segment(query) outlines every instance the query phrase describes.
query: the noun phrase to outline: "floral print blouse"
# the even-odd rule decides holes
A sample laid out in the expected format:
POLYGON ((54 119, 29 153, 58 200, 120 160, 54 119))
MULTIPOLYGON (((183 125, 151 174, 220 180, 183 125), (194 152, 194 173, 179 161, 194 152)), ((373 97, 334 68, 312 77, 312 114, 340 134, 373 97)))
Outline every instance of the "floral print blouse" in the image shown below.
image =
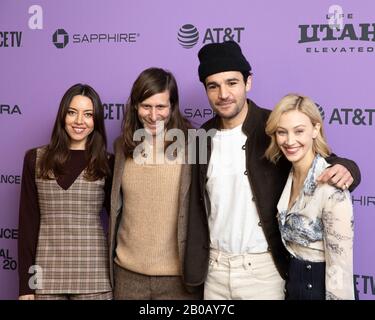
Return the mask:
POLYGON ((316 184, 316 178, 330 165, 318 154, 314 160, 305 180, 303 188, 289 211, 288 206, 292 188, 293 174, 293 168, 290 173, 277 207, 279 227, 284 245, 292 256, 298 259, 314 262, 326 262, 326 274, 325 279, 327 300, 336 299, 354 299, 353 270, 353 247, 354 225, 352 204, 349 191, 343 191, 328 184, 316 184))

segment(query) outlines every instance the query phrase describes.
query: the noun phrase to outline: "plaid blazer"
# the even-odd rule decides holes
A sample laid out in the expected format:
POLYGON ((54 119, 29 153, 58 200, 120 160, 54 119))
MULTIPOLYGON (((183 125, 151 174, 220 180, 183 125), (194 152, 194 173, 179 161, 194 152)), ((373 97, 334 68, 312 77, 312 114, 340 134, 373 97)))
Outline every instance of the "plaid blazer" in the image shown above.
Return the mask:
MULTIPOLYGON (((88 181, 83 178, 84 169, 67 191, 60 187, 55 180, 38 179, 38 173, 35 178, 38 192, 40 211, 40 226, 36 256, 36 263, 41 269, 38 279, 39 285, 35 292, 39 294, 81 294, 111 291, 109 275, 107 240, 101 223, 100 214, 103 207, 105 178, 95 181, 88 181)), ((37 151, 36 170, 43 151, 40 147, 37 151)))

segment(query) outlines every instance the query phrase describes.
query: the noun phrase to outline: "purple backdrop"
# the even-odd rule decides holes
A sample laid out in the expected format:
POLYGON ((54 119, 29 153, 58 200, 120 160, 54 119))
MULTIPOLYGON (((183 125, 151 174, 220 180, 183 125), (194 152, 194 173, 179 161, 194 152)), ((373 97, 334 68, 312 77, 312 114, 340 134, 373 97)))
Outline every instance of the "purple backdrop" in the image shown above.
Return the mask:
POLYGON ((355 277, 360 299, 375 299, 375 262, 373 245, 375 236, 371 231, 375 222, 373 213, 375 201, 374 186, 374 170, 375 150, 367 145, 374 133, 375 92, 373 86, 375 48, 375 5, 373 0, 364 0, 359 3, 348 0, 337 1, 341 8, 330 8, 334 3, 325 0, 313 1, 240 0, 223 2, 190 0, 185 2, 169 0, 150 1, 142 0, 115 1, 82 0, 50 1, 23 1, 1 0, 0 7, 0 143, 2 153, 0 160, 0 299, 15 299, 18 293, 17 250, 18 207, 23 156, 26 149, 48 143, 59 101, 66 89, 74 83, 83 82, 92 85, 100 94, 106 110, 106 125, 111 151, 113 139, 119 134, 122 116, 122 107, 128 96, 130 88, 137 75, 146 67, 157 66, 169 69, 176 75, 179 85, 183 113, 197 126, 212 116, 203 88, 197 77, 197 53, 202 44, 232 39, 240 43, 253 68, 254 74, 253 88, 248 95, 260 105, 271 109, 281 97, 289 92, 298 92, 312 97, 321 107, 329 142, 335 153, 355 160, 361 168, 362 182, 353 194, 355 214, 355 277), (184 48, 180 40, 191 35, 191 48, 184 48), (335 23, 340 25, 339 32, 324 25, 335 23))

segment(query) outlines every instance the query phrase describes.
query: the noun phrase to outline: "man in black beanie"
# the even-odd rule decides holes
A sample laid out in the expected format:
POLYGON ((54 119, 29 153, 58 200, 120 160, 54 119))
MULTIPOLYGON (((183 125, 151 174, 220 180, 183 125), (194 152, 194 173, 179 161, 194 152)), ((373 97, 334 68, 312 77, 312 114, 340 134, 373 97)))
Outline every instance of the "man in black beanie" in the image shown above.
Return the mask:
MULTIPOLYGON (((204 85, 209 102, 216 116, 201 127, 207 131, 211 129, 217 130, 206 150, 208 163, 202 163, 203 154, 197 154, 197 164, 193 165, 185 261, 184 266, 184 281, 191 286, 204 286, 204 299, 285 299, 284 281, 287 277, 288 263, 289 256, 282 243, 276 217, 277 211, 276 206, 290 171, 290 164, 284 157, 275 166, 264 157, 264 153, 270 141, 265 132, 265 127, 270 111, 259 107, 252 101, 247 98, 247 92, 251 89, 252 79, 250 65, 236 42, 230 42, 207 44, 198 53, 200 63, 198 71, 200 80, 204 85)), ((359 184, 360 176, 358 167, 351 161, 331 156, 328 160, 336 165, 329 169, 322 182, 326 182, 330 177, 336 186, 352 185, 352 189, 359 184), (355 177, 354 184, 351 174, 355 177)))

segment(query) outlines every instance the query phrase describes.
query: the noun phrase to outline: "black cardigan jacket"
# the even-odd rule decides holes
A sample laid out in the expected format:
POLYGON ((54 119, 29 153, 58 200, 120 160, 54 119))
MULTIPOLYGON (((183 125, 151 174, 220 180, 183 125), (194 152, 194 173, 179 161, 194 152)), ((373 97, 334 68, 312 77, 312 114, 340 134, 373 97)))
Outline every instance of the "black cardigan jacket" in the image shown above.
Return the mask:
MULTIPOLYGON (((275 165, 264 157, 264 153, 270 142, 270 138, 264 133, 267 120, 271 111, 259 107, 252 101, 248 100, 248 112, 242 128, 247 137, 246 143, 243 147, 246 152, 246 173, 251 187, 258 212, 261 226, 264 232, 268 245, 268 249, 271 253, 280 276, 285 279, 287 275, 289 256, 282 242, 276 217, 277 211, 276 207, 286 182, 291 166, 290 162, 283 156, 275 165)), ((199 152, 197 152, 197 162, 193 166, 188 225, 185 258, 183 274, 185 283, 190 286, 198 286, 204 283, 208 271, 209 249, 209 234, 207 217, 210 213, 210 202, 205 203, 207 170, 211 154, 211 144, 209 139, 207 146, 207 164, 199 164, 199 152)), ((350 191, 354 189, 360 182, 360 171, 356 164, 352 161, 332 155, 325 160, 332 164, 342 164, 350 171, 354 179, 350 191)), ((206 130, 219 129, 220 118, 216 116, 201 127, 206 130)))

